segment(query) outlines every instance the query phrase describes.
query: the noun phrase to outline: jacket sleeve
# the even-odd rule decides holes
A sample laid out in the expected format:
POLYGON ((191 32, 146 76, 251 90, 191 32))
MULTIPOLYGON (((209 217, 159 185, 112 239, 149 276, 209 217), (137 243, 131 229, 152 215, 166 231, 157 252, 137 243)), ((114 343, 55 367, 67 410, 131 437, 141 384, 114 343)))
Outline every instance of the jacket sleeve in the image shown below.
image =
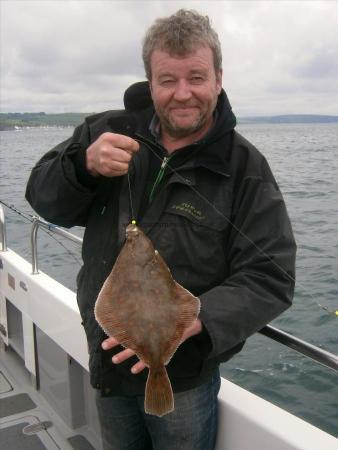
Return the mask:
POLYGON ((224 282, 201 295, 201 309, 200 318, 209 335, 211 342, 211 351, 208 356, 217 358, 221 361, 228 359, 227 355, 229 351, 245 341, 250 336, 261 329, 291 305, 294 291, 295 263, 296 246, 290 222, 283 198, 265 160, 264 161, 264 171, 267 176, 246 176, 242 182, 233 203, 232 227, 226 251, 230 274, 224 282))
POLYGON ((52 223, 66 227, 71 227, 76 225, 85 226, 89 209, 93 200, 99 180, 90 176, 85 167, 85 152, 90 143, 89 127, 86 123, 76 128, 72 137, 58 145, 43 156, 32 170, 26 189, 26 198, 34 210, 41 216, 52 223))

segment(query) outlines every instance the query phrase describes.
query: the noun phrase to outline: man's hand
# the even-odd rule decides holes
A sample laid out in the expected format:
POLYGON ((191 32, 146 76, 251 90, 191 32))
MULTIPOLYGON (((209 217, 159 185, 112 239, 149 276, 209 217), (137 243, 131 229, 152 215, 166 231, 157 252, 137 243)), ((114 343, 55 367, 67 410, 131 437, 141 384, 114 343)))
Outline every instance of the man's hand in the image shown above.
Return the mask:
POLYGON ((125 175, 128 171, 129 165, 132 158, 133 154, 139 150, 139 146, 138 142, 128 136, 106 132, 99 136, 100 137, 88 147, 86 154, 86 166, 88 171, 94 176, 102 175, 106 177, 111 177, 125 175))
MULTIPOLYGON (((202 330, 202 324, 200 320, 196 319, 195 321, 185 332, 180 343, 181 344, 190 337, 199 334, 202 330)), ((128 348, 127 348, 113 356, 112 360, 114 364, 118 364, 135 355, 134 351, 128 348)), ((104 350, 108 350, 117 346, 119 343, 115 338, 111 337, 102 342, 102 347, 104 350)), ((141 372, 145 367, 147 367, 145 363, 141 360, 131 367, 132 374, 137 374, 141 372)))
MULTIPOLYGON (((127 348, 122 351, 114 355, 112 359, 113 363, 118 364, 135 355, 134 351, 128 348, 127 348)), ((108 350, 120 345, 118 341, 115 338, 111 337, 102 342, 102 347, 104 350, 108 350)), ((131 368, 132 373, 136 374, 140 372, 146 367, 147 367, 145 363, 144 362, 140 360, 131 368)))

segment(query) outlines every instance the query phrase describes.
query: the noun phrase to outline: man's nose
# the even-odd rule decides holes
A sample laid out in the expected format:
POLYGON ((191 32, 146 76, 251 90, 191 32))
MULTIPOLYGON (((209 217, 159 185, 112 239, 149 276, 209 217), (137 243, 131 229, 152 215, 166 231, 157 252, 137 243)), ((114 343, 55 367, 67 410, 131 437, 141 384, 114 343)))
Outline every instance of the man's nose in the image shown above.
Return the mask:
POLYGON ((180 80, 176 83, 174 95, 174 99, 181 102, 189 100, 192 96, 190 84, 185 80, 180 80))

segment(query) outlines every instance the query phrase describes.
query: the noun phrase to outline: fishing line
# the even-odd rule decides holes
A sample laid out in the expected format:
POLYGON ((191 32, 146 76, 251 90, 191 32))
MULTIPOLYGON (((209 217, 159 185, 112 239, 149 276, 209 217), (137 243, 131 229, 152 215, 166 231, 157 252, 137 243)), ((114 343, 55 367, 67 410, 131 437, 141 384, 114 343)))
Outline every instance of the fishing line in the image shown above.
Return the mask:
POLYGON ((131 214, 131 223, 136 224, 136 221, 134 215, 133 207, 132 192, 131 188, 130 175, 128 171, 127 176, 128 182, 129 194, 129 198, 131 214))
POLYGON ((27 220, 29 220, 30 222, 34 222, 33 221, 34 216, 26 214, 20 211, 13 205, 11 205, 7 203, 0 199, 0 203, 7 207, 9 209, 21 216, 27 220))
MULTIPOLYGON (((24 213, 16 208, 14 205, 6 203, 6 202, 0 199, 0 203, 7 207, 7 208, 11 210, 25 219, 32 223, 33 223, 36 218, 36 216, 29 214, 24 213)), ((72 257, 75 262, 81 266, 82 264, 81 262, 69 248, 62 242, 55 237, 52 233, 44 228, 40 228, 52 238, 72 257)), ((52 228, 52 224, 50 224, 51 226, 52 228)))
MULTIPOLYGON (((295 283, 304 290, 317 305, 331 315, 338 317, 338 310, 332 311, 327 307, 320 304, 315 298, 312 293, 308 292, 308 289, 301 283, 293 277, 285 270, 275 261, 261 248, 249 237, 243 232, 227 217, 220 211, 216 207, 216 206, 205 197, 196 189, 193 186, 189 185, 188 186, 191 190, 205 202, 215 210, 220 216, 226 220, 229 225, 230 225, 245 239, 257 250, 270 262, 282 272, 287 278, 295 283)), ((146 146, 161 162, 162 160, 161 156, 156 153, 147 143, 142 140, 135 139, 135 140, 146 146)), ((183 181, 186 179, 180 174, 172 167, 167 163, 166 165, 177 177, 183 181)))

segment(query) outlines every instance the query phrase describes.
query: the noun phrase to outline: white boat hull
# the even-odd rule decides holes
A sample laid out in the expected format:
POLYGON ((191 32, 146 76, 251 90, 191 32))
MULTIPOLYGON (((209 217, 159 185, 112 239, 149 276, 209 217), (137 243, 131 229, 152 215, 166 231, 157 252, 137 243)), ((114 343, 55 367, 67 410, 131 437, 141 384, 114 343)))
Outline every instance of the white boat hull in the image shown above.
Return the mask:
MULTIPOLYGON (((40 386, 40 390, 36 392, 36 396, 42 395, 49 404, 53 412, 59 415, 57 422, 62 424, 62 417, 68 418, 65 425, 71 429, 89 429, 93 448, 100 448, 98 425, 93 406, 86 406, 85 402, 93 404, 88 386, 88 356, 86 340, 77 305, 75 293, 65 287, 44 273, 32 274, 31 264, 12 251, 8 250, 0 253, 1 262, 0 277, 0 335, 6 346, 10 346, 21 356, 26 370, 40 386), (62 388, 69 396, 69 400, 61 403, 55 394, 52 384, 53 378, 57 377, 53 371, 54 367, 48 369, 48 365, 52 366, 57 359, 60 361, 60 373, 62 388), (75 402, 81 402, 85 412, 89 408, 90 414, 80 414, 75 402), (14 330, 21 328, 18 334, 11 329, 11 325, 14 330)), ((332 436, 272 404, 226 380, 223 378, 219 398, 219 429, 216 450, 325 450, 338 450, 338 440, 332 436)), ((0 429, 8 419, 7 417, 0 419, 0 429)))

